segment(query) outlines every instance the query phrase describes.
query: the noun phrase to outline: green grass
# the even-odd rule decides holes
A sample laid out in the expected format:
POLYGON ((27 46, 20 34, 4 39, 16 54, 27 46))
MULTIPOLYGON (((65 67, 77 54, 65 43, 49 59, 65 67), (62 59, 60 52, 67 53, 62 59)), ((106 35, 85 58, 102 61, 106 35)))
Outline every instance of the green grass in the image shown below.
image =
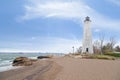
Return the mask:
POLYGON ((104 55, 112 56, 118 58, 120 58, 120 53, 107 53, 104 55))
POLYGON ((116 58, 112 56, 106 55, 90 55, 86 54, 88 55, 84 55, 84 58, 91 59, 98 59, 111 60, 115 60, 116 58))
POLYGON ((106 55, 97 55, 96 58, 98 59, 102 59, 111 60, 115 60, 115 57, 110 56, 106 55))

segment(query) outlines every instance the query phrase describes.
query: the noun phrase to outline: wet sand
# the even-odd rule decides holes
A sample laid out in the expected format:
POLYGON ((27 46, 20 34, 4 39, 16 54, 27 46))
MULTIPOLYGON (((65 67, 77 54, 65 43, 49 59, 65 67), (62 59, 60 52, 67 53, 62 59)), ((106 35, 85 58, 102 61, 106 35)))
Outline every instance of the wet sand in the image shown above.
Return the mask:
POLYGON ((25 67, 18 69, 2 72, 0 72, 0 80, 120 80, 120 60, 106 60, 90 59, 78 59, 67 57, 59 57, 61 58, 57 58, 46 60, 38 60, 35 64, 31 66, 25 67))

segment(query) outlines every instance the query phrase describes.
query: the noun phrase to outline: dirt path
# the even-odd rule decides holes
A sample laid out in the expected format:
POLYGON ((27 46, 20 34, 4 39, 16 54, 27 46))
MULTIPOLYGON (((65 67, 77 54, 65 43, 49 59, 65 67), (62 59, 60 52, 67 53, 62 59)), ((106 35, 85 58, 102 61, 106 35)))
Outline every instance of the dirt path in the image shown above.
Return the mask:
POLYGON ((58 74, 55 80, 120 80, 120 61, 116 60, 105 60, 89 59, 76 59, 70 58, 64 57, 66 58, 62 58, 55 60, 56 62, 57 63, 63 67, 62 71, 59 73, 58 74))

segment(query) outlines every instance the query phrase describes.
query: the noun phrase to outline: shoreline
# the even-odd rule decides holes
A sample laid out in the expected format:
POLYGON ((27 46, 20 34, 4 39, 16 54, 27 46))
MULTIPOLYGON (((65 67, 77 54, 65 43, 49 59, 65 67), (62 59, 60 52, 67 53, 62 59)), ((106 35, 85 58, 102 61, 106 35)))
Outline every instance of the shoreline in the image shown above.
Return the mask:
POLYGON ((19 68, 6 71, 2 72, 0 72, 0 79, 3 80, 40 80, 38 79, 43 80, 53 80, 59 71, 60 71, 61 67, 53 61, 47 60, 38 60, 38 61, 33 64, 34 65, 28 66, 27 66, 19 68))
POLYGON ((0 67, 0 72, 3 72, 12 70, 17 69, 23 67, 21 66, 12 66, 12 63, 11 65, 0 67))
MULTIPOLYGON (((12 66, 12 63, 14 59, 10 60, 5 60, 1 61, 0 68, 0 72, 8 71, 11 70, 23 67, 21 66, 12 66)), ((27 57, 30 59, 37 59, 37 57, 27 57)))
POLYGON ((120 76, 119 78, 120 72, 120 60, 109 60, 91 59, 83 59, 68 57, 58 57, 54 58, 45 60, 40 60, 36 61, 33 65, 20 68, 7 71, 3 72, 0 72, 0 79, 3 80, 120 80, 120 76))
MULTIPOLYGON (((19 53, 11 53, 7 52, 9 53, 0 53, 0 72, 7 71, 15 68, 17 67, 13 67, 12 64, 13 60, 18 57, 23 57, 21 56, 26 57, 30 59, 37 59, 38 56, 40 56, 44 55, 45 56, 49 54, 52 55, 52 53, 28 53, 30 54, 26 53, 21 53, 23 54, 19 53)), ((53 52, 54 55, 59 56, 64 55, 61 53, 62 54, 58 53, 60 54, 54 54, 53 52)))

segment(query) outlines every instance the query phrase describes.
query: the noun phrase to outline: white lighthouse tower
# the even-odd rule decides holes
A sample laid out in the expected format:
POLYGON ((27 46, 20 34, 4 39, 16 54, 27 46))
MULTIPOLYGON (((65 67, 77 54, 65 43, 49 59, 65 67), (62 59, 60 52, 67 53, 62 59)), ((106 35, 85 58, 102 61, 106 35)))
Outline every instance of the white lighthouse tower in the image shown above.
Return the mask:
POLYGON ((87 16, 84 21, 84 29, 83 36, 83 40, 82 53, 86 53, 93 54, 93 48, 92 41, 92 37, 91 26, 90 28, 91 24, 91 21, 89 17, 87 16))

